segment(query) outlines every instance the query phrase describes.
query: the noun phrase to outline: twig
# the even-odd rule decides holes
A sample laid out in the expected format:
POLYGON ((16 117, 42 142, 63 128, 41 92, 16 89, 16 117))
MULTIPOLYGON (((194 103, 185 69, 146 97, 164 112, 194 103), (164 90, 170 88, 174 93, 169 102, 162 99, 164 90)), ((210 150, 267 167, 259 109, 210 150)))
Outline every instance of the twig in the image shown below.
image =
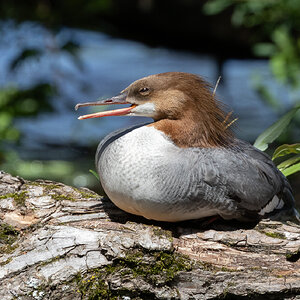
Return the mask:
POLYGON ((217 81, 213 92, 213 95, 214 97, 218 86, 221 79, 221 77, 220 75, 217 81))

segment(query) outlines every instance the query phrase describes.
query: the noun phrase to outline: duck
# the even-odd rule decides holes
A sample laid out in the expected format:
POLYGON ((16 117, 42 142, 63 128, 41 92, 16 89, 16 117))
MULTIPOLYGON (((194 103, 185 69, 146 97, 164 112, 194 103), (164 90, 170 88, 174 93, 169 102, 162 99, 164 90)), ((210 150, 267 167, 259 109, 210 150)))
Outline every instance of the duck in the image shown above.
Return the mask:
POLYGON ((236 220, 244 222, 252 222, 275 215, 283 211, 288 214, 297 214, 290 184, 285 177, 277 168, 268 155, 257 149, 249 143, 237 138, 226 122, 227 116, 221 103, 217 100, 211 87, 204 79, 197 75, 183 72, 166 72, 145 77, 133 82, 118 95, 110 98, 93 102, 78 103, 74 109, 85 106, 128 104, 131 106, 112 110, 99 112, 80 116, 79 120, 109 116, 139 116, 152 118, 153 121, 120 129, 111 133, 100 142, 96 152, 95 163, 102 187, 109 198, 115 205, 126 212, 156 221, 177 222, 218 216, 226 220, 236 220))

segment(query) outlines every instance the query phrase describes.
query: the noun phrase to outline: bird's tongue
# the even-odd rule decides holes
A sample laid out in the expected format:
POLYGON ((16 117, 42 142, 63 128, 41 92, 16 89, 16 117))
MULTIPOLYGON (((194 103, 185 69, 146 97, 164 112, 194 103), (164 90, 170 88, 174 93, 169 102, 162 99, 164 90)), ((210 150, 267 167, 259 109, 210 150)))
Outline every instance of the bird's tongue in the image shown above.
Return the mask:
POLYGON ((80 120, 94 118, 110 116, 119 116, 128 114, 136 105, 132 105, 132 106, 124 108, 114 110, 99 112, 86 115, 84 115, 77 118, 80 120))

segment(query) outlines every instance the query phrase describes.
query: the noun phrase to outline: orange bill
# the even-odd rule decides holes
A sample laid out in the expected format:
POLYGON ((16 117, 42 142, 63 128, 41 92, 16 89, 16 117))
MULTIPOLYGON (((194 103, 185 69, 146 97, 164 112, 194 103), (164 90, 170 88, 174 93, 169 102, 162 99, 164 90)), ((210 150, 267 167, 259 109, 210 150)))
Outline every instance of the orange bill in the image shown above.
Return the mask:
POLYGON ((106 111, 94 113, 86 115, 84 115, 77 118, 80 120, 94 118, 109 116, 117 116, 126 115, 137 105, 131 105, 133 106, 114 110, 112 110, 106 111))

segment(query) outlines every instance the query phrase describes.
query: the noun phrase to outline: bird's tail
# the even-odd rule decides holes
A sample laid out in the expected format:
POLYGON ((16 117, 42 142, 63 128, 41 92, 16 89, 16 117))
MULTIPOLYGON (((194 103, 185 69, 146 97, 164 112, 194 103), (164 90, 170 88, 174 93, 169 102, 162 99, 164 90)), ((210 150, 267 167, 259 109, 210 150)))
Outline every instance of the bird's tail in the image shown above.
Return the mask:
POLYGON ((276 209, 272 212, 270 214, 268 217, 273 220, 282 221, 290 221, 299 225, 300 225, 300 215, 296 208, 295 207, 295 201, 292 192, 291 188, 287 180, 285 178, 285 185, 281 193, 279 194, 278 195, 280 199, 284 202, 284 206, 280 209, 276 209))
POLYGON ((300 215, 297 209, 295 207, 294 210, 295 217, 299 224, 300 224, 300 215))

